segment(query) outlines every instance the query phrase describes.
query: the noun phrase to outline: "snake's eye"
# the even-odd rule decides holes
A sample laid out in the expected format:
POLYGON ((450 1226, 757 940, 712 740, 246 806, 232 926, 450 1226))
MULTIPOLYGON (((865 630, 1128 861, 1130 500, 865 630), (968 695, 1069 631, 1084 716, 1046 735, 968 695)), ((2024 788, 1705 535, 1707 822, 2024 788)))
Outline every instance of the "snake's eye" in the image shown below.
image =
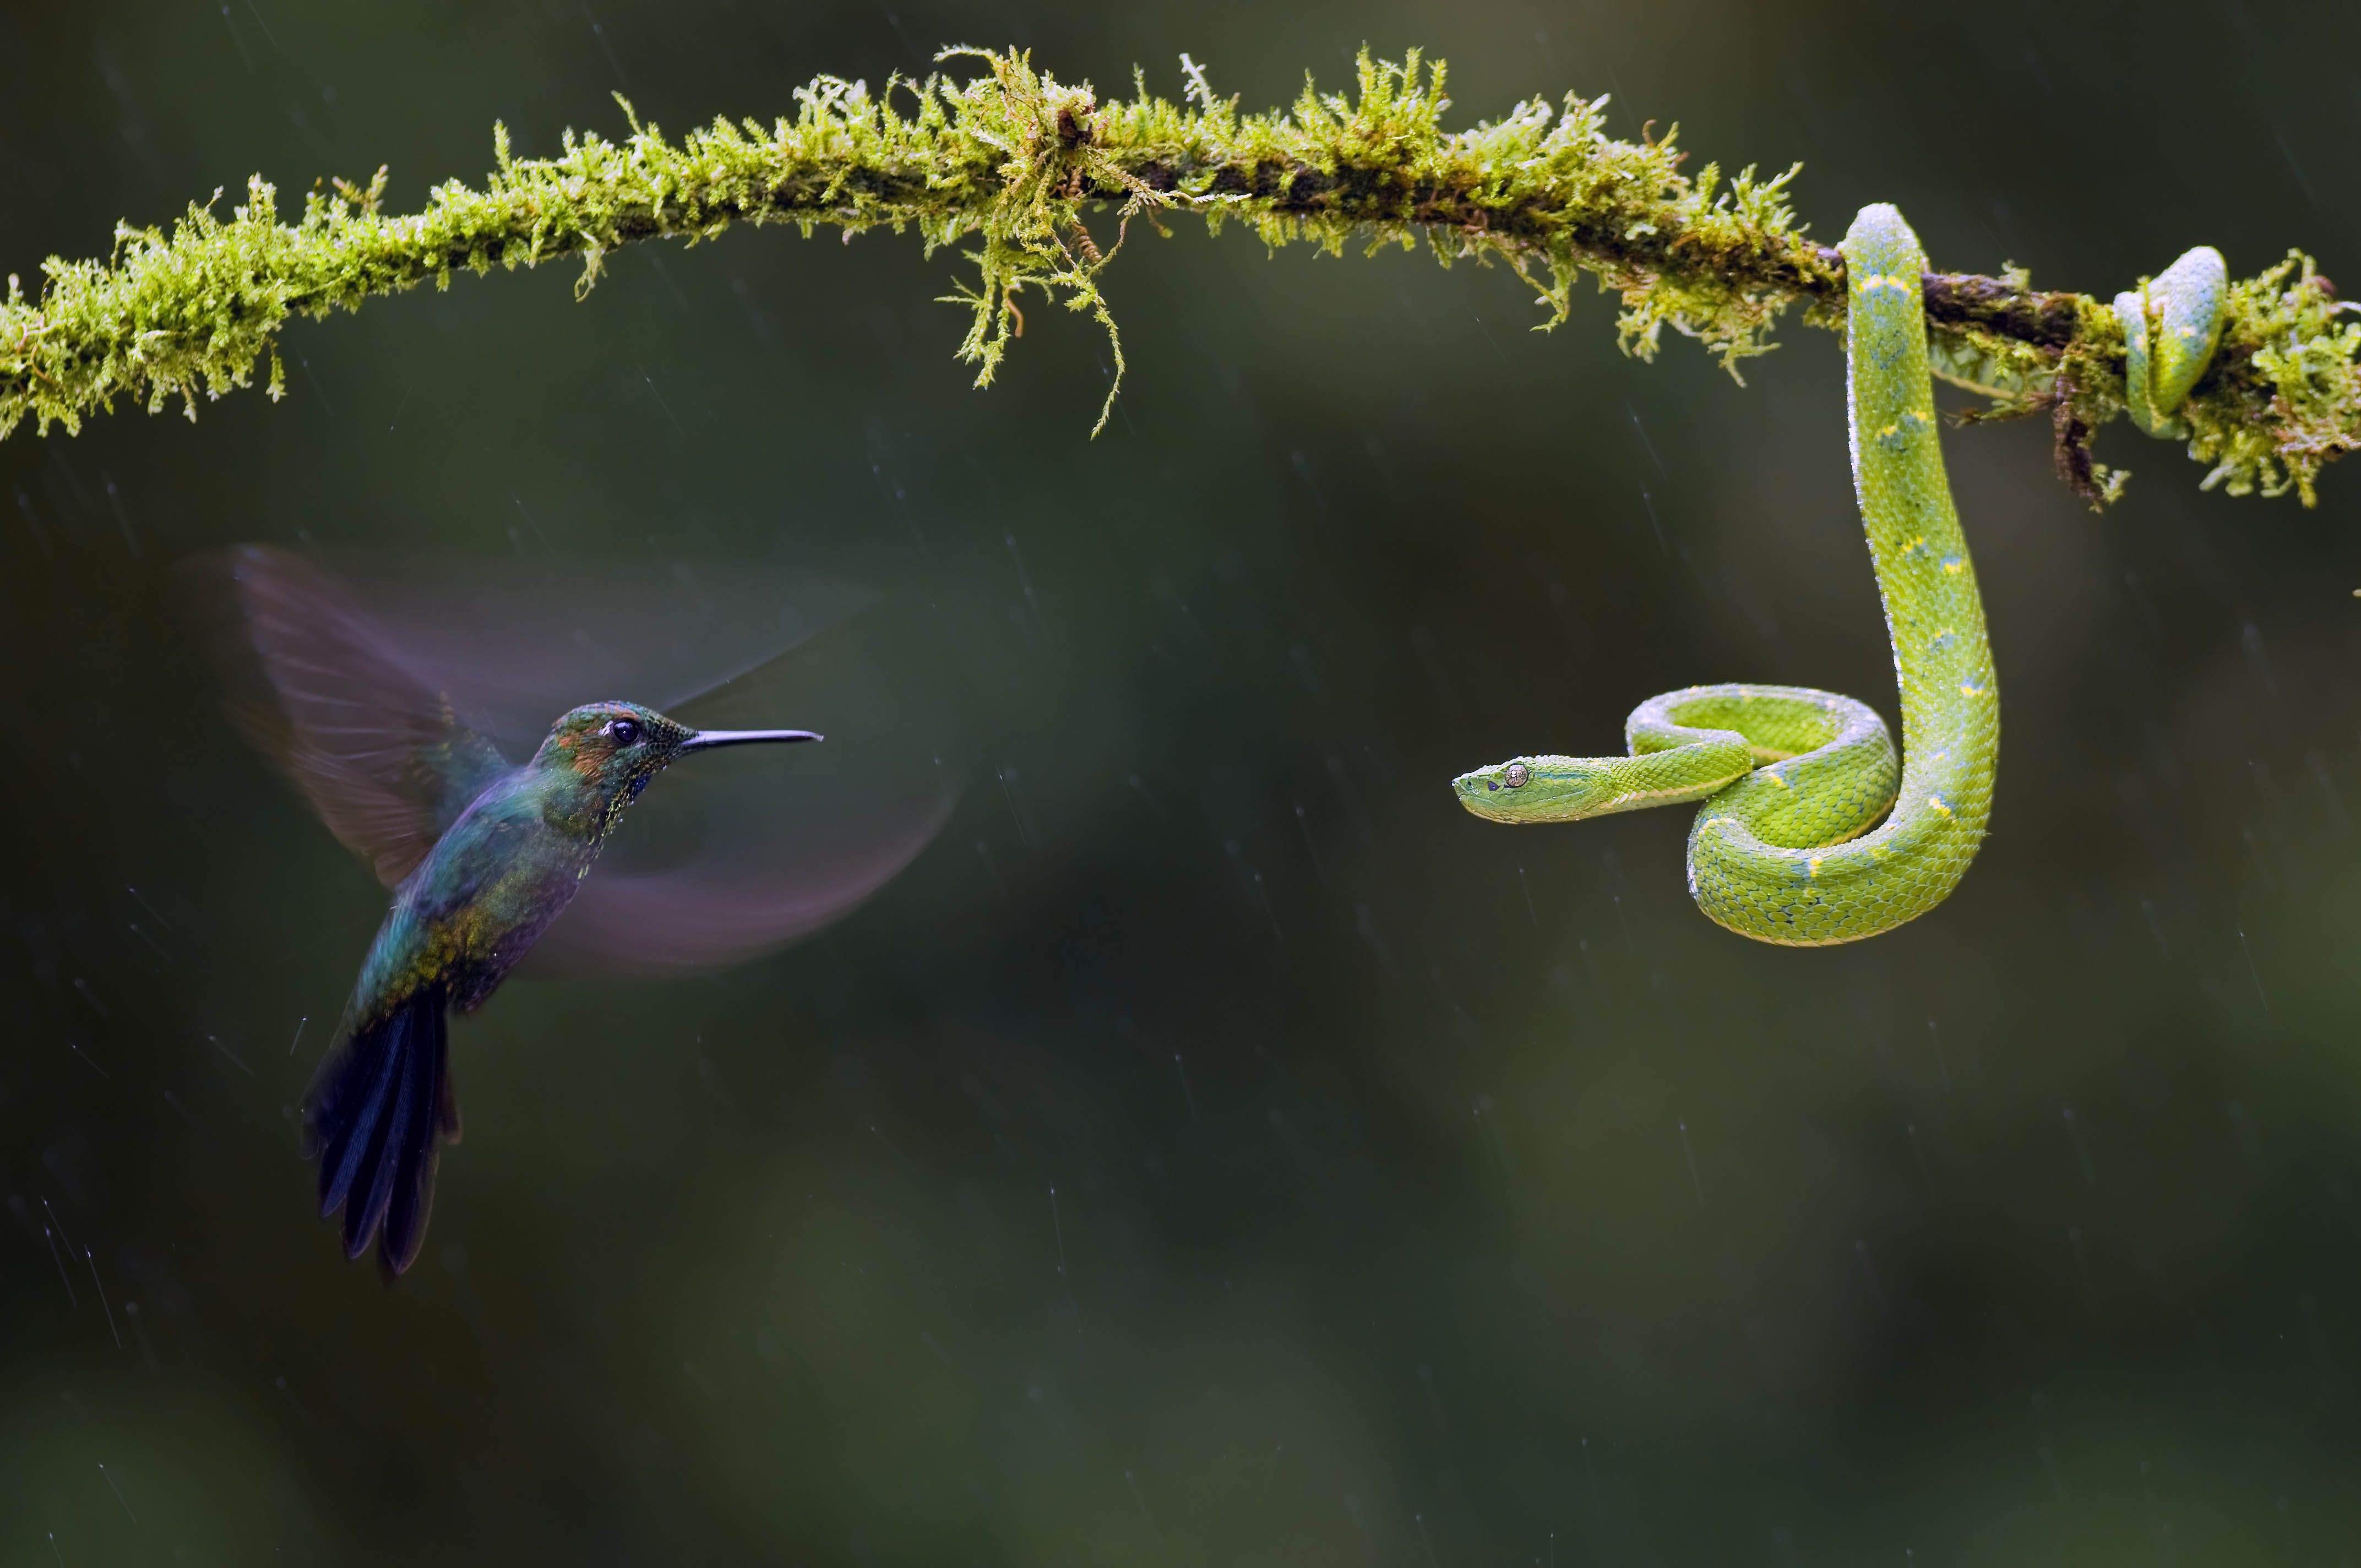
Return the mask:
POLYGON ((640 737, 641 728, 636 720, 627 718, 619 718, 609 722, 605 729, 608 735, 618 747, 628 747, 636 743, 640 737))
POLYGON ((1507 787, 1513 789, 1523 787, 1530 780, 1530 772, 1524 763, 1510 763, 1504 772, 1503 781, 1507 787))

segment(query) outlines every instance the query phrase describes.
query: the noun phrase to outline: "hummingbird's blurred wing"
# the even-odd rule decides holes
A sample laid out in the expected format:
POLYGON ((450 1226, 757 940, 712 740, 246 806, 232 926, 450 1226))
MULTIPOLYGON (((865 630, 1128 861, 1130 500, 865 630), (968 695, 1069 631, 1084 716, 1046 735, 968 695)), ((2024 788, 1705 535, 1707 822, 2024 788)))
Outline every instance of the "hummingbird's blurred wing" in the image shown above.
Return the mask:
POLYGON ((650 975, 731 964, 780 948, 841 916, 888 883, 928 846, 950 814, 957 796, 948 789, 867 812, 864 820, 831 823, 826 833, 783 834, 720 844, 678 866, 645 872, 604 864, 593 870, 562 916, 544 932, 520 971, 543 977, 561 972, 650 975))
POLYGON ((437 691, 446 692, 467 723, 521 759, 533 753, 558 716, 578 704, 604 700, 637 701, 668 713, 775 660, 873 602, 865 591, 831 578, 750 562, 600 561, 336 550, 319 554, 320 564, 349 584, 388 647, 437 691))
POLYGON ((459 812, 511 764, 455 709, 448 689, 404 656, 402 649, 359 608, 341 584, 296 555, 265 547, 245 545, 210 563, 225 579, 245 641, 257 656, 269 690, 268 697, 233 701, 232 712, 252 740, 296 784, 339 841, 372 863, 379 879, 390 887, 409 874, 459 812))

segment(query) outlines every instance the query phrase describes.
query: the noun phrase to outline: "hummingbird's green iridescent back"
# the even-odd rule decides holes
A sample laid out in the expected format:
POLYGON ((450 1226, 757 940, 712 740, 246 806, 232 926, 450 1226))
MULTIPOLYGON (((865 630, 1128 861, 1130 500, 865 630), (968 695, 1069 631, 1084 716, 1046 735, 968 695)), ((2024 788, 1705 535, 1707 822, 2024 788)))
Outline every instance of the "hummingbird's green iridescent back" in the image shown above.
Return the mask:
POLYGON ((492 776, 440 836, 424 860, 404 879, 366 962, 354 1001, 357 1016, 370 1017, 423 985, 442 985, 453 1007, 469 1013, 481 1004, 573 898, 609 833, 649 780, 673 760, 696 731, 635 704, 608 703, 579 707, 562 717, 533 761, 492 776))

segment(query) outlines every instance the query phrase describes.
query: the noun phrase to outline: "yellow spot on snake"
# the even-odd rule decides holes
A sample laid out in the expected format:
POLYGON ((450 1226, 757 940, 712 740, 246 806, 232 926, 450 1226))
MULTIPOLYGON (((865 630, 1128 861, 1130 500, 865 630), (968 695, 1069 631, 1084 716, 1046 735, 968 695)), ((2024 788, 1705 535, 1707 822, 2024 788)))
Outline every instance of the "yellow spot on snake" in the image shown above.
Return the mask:
POLYGON ((1928 796, 1928 805, 1948 818, 1953 816, 1951 808, 1939 795, 1928 796))

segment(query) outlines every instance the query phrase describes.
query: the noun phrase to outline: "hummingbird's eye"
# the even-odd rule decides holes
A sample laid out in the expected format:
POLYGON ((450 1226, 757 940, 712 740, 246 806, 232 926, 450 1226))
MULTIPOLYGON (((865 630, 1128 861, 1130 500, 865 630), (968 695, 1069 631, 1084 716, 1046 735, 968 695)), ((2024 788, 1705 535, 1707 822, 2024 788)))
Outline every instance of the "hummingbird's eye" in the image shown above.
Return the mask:
POLYGON ((618 746, 629 746, 636 743, 640 737, 641 728, 635 720, 626 718, 610 720, 606 727, 606 732, 618 746))

